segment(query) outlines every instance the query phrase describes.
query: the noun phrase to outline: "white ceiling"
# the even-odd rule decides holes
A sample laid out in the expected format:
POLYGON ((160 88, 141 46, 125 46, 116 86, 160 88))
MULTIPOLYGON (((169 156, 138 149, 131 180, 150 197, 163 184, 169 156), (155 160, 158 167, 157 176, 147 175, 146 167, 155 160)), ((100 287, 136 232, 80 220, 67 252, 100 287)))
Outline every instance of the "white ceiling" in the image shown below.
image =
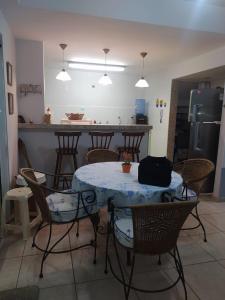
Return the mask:
MULTIPOLYGON (((61 57, 61 51, 57 44, 64 42, 68 44, 68 48, 65 53, 66 59, 72 59, 78 57, 83 57, 102 58, 103 54, 102 49, 106 47, 111 49, 108 60, 118 61, 128 66, 128 72, 140 66, 140 59, 139 52, 148 50, 149 54, 146 58, 146 69, 151 70, 155 70, 176 63, 212 50, 225 45, 225 34, 202 31, 196 31, 184 28, 178 28, 117 19, 109 18, 96 17, 94 13, 97 8, 93 9, 92 15, 84 15, 72 12, 64 12, 73 4, 77 4, 72 11, 76 8, 80 13, 86 6, 80 4, 89 3, 89 0, 67 0, 61 1, 45 0, 10 0, 0 0, 0 9, 6 17, 13 31, 18 38, 37 40, 43 40, 45 45, 45 54, 48 62, 53 62, 60 61, 61 57), (60 3, 64 3, 63 10, 58 7, 60 3), (33 6, 44 7, 46 9, 36 8, 33 6)), ((181 2, 193 5, 193 1, 179 0, 181 2)), ((104 2, 111 3, 122 2, 119 0, 104 2)), ((148 1, 146 0, 134 1, 139 3, 148 1)), ((92 0, 92 3, 101 1, 103 0, 92 0)), ((100 6, 98 11, 104 14, 100 6)), ((170 0, 171 3, 178 0, 170 0)), ((214 6, 209 6, 214 10, 214 6)), ((123 0, 124 3, 128 0, 123 0)), ((158 14, 158 19, 161 19, 158 14)), ((130 0, 131 3, 135 2, 130 0)))

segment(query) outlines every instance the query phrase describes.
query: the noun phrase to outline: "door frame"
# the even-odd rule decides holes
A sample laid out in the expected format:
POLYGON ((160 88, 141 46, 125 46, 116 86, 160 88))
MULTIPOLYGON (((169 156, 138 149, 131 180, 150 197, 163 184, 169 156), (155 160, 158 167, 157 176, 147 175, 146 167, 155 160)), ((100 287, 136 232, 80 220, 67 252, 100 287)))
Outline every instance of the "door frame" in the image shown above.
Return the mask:
POLYGON ((10 182, 9 169, 9 164, 8 143, 7 121, 7 112, 8 112, 6 104, 7 103, 6 99, 5 84, 5 71, 4 50, 4 43, 3 38, 1 32, 0 34, 0 129, 1 133, 0 154, 0 161, 1 187, 2 197, 9 189, 10 182))

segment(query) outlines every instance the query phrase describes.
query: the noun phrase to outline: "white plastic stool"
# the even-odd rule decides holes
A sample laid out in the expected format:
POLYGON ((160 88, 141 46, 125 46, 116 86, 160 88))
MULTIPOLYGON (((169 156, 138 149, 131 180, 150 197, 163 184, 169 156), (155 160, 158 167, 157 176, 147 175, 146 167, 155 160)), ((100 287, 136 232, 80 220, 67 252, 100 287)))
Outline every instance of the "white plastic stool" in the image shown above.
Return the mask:
POLYGON ((30 229, 40 222, 41 220, 41 216, 40 211, 37 207, 37 216, 30 222, 29 208, 28 203, 28 199, 32 196, 33 196, 31 189, 27 187, 23 187, 19 188, 16 188, 11 190, 7 192, 3 199, 2 208, 2 226, 3 232, 11 229, 12 230, 18 229, 22 231, 23 235, 23 239, 26 240, 29 238, 30 234, 30 229), (6 224, 6 205, 7 201, 15 201, 15 224, 6 224), (17 224, 18 220, 20 222, 17 224))

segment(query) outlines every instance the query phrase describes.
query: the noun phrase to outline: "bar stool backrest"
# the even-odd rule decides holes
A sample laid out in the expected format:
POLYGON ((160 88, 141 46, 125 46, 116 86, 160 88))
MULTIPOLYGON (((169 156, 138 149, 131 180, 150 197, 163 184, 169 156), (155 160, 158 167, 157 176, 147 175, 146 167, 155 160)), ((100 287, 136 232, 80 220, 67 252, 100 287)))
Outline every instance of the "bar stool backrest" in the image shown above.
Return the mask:
POLYGON ((113 135, 114 137, 114 132, 108 132, 92 131, 93 132, 89 132, 89 134, 91 137, 92 146, 91 146, 90 150, 97 149, 109 149, 109 148, 111 141, 113 135))
POLYGON ((122 132, 122 134, 124 138, 124 148, 126 152, 126 148, 129 152, 130 149, 138 150, 140 149, 140 145, 143 137, 145 133, 143 132, 122 132))
POLYGON ((36 201, 39 208, 41 212, 43 221, 50 222, 51 220, 51 216, 48 205, 46 199, 47 193, 47 189, 45 189, 43 185, 39 184, 36 179, 34 174, 34 170, 30 168, 23 168, 20 170, 20 174, 24 177, 34 196, 35 201, 36 201))
POLYGON ((58 149, 60 153, 65 154, 73 154, 77 152, 77 148, 80 135, 81 137, 81 132, 77 131, 73 132, 59 131, 60 132, 55 132, 55 136, 57 136, 58 140, 58 149))

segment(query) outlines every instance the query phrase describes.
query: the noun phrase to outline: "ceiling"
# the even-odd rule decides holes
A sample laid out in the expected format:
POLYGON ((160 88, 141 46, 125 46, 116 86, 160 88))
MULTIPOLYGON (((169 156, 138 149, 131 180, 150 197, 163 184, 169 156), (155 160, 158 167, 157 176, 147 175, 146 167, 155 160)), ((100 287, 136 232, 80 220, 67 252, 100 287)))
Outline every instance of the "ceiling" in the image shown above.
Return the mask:
MULTIPOLYGON (((127 65, 128 72, 137 71, 140 66, 141 60, 139 53, 146 50, 149 54, 146 58, 146 73, 155 70, 168 67, 172 64, 181 62, 195 56, 208 52, 225 45, 225 34, 212 32, 191 30, 186 28, 168 26, 110 18, 105 18, 88 14, 87 15, 81 14, 81 8, 78 4, 78 8, 79 13, 65 11, 66 3, 86 3, 90 0, 77 1, 77 0, 52 1, 32 0, 0 0, 0 9, 3 13, 17 38, 36 40, 44 40, 46 61, 53 65, 61 60, 61 51, 58 44, 62 42, 67 43, 68 47, 65 52, 65 57, 69 60, 79 57, 89 57, 99 59, 103 58, 102 48, 109 47, 111 50, 108 56, 108 61, 113 60, 127 65), (53 6, 54 3, 61 3, 65 4, 63 10, 53 6)), ((178 0, 189 4, 196 0, 178 0)), ((102 1, 100 0, 92 0, 92 3, 102 1)))

